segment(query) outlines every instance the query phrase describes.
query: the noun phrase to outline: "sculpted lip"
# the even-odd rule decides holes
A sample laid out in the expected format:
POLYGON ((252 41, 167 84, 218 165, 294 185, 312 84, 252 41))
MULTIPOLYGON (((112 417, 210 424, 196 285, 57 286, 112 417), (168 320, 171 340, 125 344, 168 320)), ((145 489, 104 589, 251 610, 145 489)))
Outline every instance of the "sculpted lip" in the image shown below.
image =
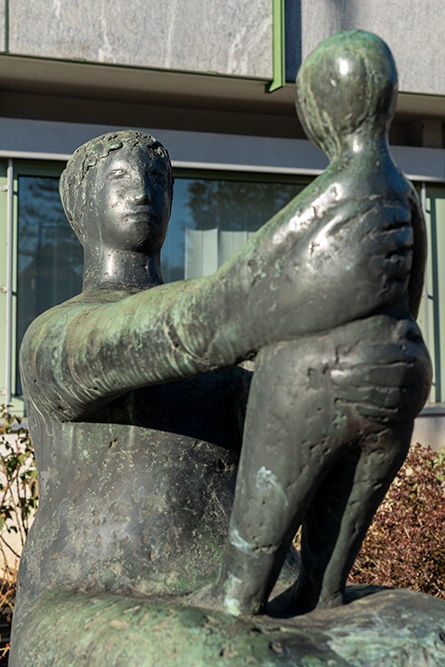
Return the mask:
POLYGON ((148 224, 155 227, 159 226, 161 222, 157 215, 153 213, 153 211, 147 207, 141 207, 141 208, 129 210, 125 215, 126 219, 137 223, 148 224))
POLYGON ((142 208, 132 209, 128 210, 126 214, 128 218, 129 217, 139 217, 148 218, 152 217, 152 211, 147 207, 140 207, 142 208))

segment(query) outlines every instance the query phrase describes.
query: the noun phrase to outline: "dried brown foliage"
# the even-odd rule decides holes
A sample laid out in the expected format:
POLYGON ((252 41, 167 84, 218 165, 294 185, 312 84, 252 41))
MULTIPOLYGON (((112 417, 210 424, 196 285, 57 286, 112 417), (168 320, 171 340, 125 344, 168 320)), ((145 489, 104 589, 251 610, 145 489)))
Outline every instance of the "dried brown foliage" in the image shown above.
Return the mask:
POLYGON ((38 483, 33 448, 28 429, 22 426, 20 418, 10 414, 8 409, 3 405, 0 409, 0 667, 7 664, 10 628, 14 604, 17 576, 17 568, 21 550, 27 537, 38 502, 38 483))
POLYGON ((372 523, 350 575, 349 582, 354 583, 392 586, 412 589, 445 599, 445 455, 417 444, 411 448, 409 455, 391 486, 372 523))
POLYGON ((0 667, 6 666, 8 662, 10 631, 16 588, 16 577, 13 577, 12 580, 6 578, 0 579, 0 667))

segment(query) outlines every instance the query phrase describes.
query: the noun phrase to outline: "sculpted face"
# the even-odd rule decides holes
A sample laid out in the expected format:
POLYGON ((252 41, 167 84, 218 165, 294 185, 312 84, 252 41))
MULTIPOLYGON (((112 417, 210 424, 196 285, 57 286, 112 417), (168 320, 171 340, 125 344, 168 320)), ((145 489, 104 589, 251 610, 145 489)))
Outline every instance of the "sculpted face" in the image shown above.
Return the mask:
POLYGON ((87 202, 87 213, 88 223, 85 227, 86 236, 108 248, 147 253, 160 250, 166 234, 170 214, 172 193, 169 184, 165 160, 154 152, 140 146, 133 147, 125 145, 118 150, 113 151, 95 167, 95 186, 87 202))

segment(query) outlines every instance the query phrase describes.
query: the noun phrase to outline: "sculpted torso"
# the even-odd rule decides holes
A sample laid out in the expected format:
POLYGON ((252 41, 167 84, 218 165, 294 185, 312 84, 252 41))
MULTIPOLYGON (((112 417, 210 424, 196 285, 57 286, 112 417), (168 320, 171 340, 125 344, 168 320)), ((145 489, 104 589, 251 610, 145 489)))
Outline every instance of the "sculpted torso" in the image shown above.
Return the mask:
POLYGON ((57 584, 135 594, 184 592, 185 581, 177 578, 181 567, 199 582, 216 575, 231 505, 234 484, 233 479, 240 442, 242 411, 247 384, 244 371, 235 369, 200 378, 128 392, 95 411, 94 415, 64 423, 30 406, 30 418, 37 447, 40 476, 41 505, 27 548, 30 558, 24 557, 21 575, 29 588, 37 594, 44 586, 57 584), (190 549, 199 555, 191 572, 190 549))

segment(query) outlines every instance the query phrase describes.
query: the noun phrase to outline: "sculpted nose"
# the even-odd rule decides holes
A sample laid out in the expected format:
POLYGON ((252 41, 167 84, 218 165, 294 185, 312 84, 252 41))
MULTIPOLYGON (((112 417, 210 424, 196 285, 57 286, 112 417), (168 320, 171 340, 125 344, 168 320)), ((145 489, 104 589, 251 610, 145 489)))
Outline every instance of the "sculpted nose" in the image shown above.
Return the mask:
POLYGON ((134 197, 137 202, 148 203, 150 200, 150 192, 148 179, 141 173, 135 180, 133 186, 134 197))

